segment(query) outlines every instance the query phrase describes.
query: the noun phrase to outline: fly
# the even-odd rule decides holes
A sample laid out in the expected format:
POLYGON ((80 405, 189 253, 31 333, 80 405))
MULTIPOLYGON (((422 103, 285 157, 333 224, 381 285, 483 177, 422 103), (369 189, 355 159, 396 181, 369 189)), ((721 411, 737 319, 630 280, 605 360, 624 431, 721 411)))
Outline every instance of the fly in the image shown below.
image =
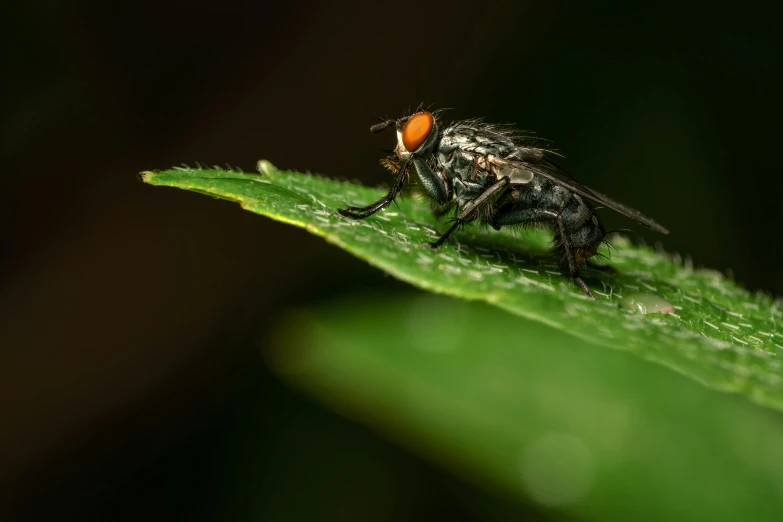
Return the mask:
POLYGON ((640 212, 579 183, 550 159, 551 153, 506 127, 488 124, 478 120, 457 121, 441 130, 437 113, 420 110, 407 117, 383 120, 369 128, 374 135, 392 127, 396 128, 397 144, 392 155, 382 159, 381 163, 394 172, 395 179, 389 192, 376 202, 364 207, 350 207, 336 211, 343 217, 363 220, 389 205, 400 193, 411 169, 415 172, 426 196, 435 204, 435 213, 442 214, 454 210, 456 216, 450 228, 429 246, 439 248, 458 227, 473 222, 485 223, 497 230, 509 226, 541 224, 550 226, 554 233, 554 253, 557 257, 561 271, 579 285, 588 296, 595 297, 580 276, 579 266, 597 254, 599 246, 606 241, 606 232, 592 204, 609 208, 636 221, 661 234, 669 234, 668 230, 640 212))

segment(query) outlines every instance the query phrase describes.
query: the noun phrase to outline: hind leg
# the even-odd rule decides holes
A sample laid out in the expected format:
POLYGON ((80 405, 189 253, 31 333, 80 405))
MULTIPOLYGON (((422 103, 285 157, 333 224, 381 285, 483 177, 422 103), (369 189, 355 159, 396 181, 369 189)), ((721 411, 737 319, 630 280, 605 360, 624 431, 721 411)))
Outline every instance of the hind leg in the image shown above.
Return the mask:
POLYGON ((579 271, 574 255, 573 250, 567 236, 564 223, 559 215, 556 221, 558 226, 566 257, 570 276, 583 290, 588 296, 594 299, 595 297, 585 282, 581 279, 579 271))
POLYGON ((559 214, 553 211, 534 208, 513 210, 497 215, 492 224, 493 228, 499 229, 503 226, 532 223, 537 222, 554 222, 558 228, 559 234, 562 241, 567 263, 568 272, 573 281, 578 284, 589 297, 595 298, 586 283, 581 279, 578 266, 576 262, 572 248, 567 236, 564 224, 559 214))

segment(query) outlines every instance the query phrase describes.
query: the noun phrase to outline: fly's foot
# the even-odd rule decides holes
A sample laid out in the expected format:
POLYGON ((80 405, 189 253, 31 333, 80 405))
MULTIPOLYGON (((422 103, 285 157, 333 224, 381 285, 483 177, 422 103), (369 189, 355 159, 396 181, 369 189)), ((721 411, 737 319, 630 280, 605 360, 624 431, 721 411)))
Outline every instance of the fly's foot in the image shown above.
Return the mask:
POLYGON ((573 279, 582 289, 589 297, 595 299, 595 297, 588 286, 587 285, 578 275, 574 275, 573 279))
POLYGON ((367 211, 370 210, 366 207, 348 207, 344 209, 336 209, 336 212, 339 216, 350 219, 359 220, 369 217, 373 213, 367 211))
POLYGON ((338 215, 345 218, 353 218, 353 214, 350 209, 336 209, 335 212, 338 215))

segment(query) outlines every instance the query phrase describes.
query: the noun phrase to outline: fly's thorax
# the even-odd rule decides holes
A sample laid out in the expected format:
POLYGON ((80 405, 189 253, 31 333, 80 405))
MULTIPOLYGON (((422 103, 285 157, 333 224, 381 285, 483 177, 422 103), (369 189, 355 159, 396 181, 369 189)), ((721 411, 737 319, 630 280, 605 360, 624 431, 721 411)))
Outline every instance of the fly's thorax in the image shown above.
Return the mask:
POLYGON ((480 155, 458 148, 445 147, 441 145, 437 157, 438 161, 449 174, 462 178, 481 182, 508 177, 512 184, 529 184, 535 177, 533 172, 521 165, 509 162, 492 154, 480 155))
POLYGON ((484 156, 491 155, 498 157, 507 157, 514 154, 519 148, 509 137, 494 131, 484 126, 462 122, 445 129, 443 133, 442 146, 448 149, 460 149, 484 156))
POLYGON ((457 149, 445 157, 446 161, 443 165, 452 176, 460 178, 464 180, 483 185, 487 187, 497 179, 487 167, 487 163, 485 158, 472 154, 461 149, 457 149))
POLYGON ((472 166, 472 157, 455 148, 451 147, 443 148, 442 143, 438 150, 437 159, 439 163, 449 174, 465 178, 464 174, 466 174, 472 166))
POLYGON ((481 195, 487 189, 487 184, 480 182, 473 182, 459 178, 455 178, 453 185, 458 207, 462 207, 470 201, 481 195))

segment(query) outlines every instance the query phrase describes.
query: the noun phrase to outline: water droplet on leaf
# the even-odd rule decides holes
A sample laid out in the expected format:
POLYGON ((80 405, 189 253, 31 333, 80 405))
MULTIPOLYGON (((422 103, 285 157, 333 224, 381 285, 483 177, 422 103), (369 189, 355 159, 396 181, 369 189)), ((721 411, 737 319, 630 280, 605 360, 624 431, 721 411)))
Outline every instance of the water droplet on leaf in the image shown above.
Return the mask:
POLYGON ((673 305, 657 294, 645 292, 626 295, 620 302, 620 308, 631 311, 643 314, 658 313, 673 313, 674 309, 673 305))

